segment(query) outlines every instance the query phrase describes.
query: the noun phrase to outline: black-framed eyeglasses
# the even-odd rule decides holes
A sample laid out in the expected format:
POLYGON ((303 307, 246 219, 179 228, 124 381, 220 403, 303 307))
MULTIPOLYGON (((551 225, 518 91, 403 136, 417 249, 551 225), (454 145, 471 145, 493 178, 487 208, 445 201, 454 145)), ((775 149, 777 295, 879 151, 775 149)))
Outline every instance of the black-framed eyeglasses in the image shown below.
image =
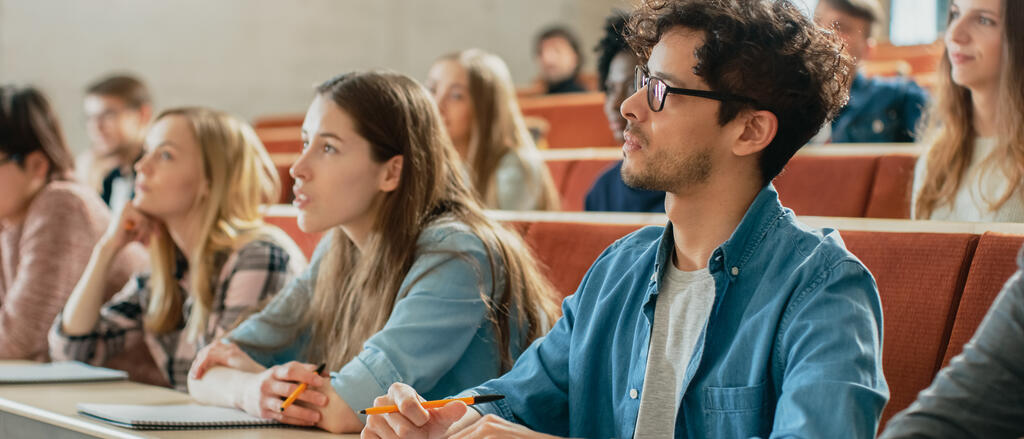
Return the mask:
POLYGON ((644 87, 647 87, 646 95, 649 107, 653 112, 659 112, 663 109, 666 98, 668 94, 675 94, 699 97, 721 101, 735 101, 748 103, 757 106, 758 104, 754 99, 729 93, 712 91, 672 87, 668 85, 661 79, 656 77, 652 77, 643 66, 638 65, 635 69, 634 87, 638 91, 644 87))

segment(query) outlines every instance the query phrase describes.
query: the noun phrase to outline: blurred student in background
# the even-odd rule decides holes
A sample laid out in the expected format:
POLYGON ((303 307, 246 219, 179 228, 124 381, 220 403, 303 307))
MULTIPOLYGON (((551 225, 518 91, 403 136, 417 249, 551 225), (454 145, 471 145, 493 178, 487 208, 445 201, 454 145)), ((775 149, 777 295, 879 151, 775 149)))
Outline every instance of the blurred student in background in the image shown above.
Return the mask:
POLYGON ((464 164, 464 169, 487 208, 507 210, 557 210, 559 206, 558 194, 551 176, 528 131, 517 102, 515 91, 507 66, 499 57, 478 49, 471 49, 442 57, 431 66, 426 84, 438 106, 449 136, 464 164))
MULTIPOLYGON (((0 90, 0 359, 48 360, 47 331, 85 269, 94 245, 110 222, 109 212, 95 192, 73 180, 74 163, 56 116, 46 98, 36 89, 29 87, 3 86, 0 90)), ((119 254, 111 270, 96 282, 101 295, 115 291, 128 280, 132 269, 146 262, 140 247, 119 254)))
POLYGON ((1024 2, 1005 0, 954 0, 950 3, 948 28, 945 35, 946 51, 940 63, 936 99, 929 113, 929 125, 924 138, 931 149, 918 160, 914 175, 912 213, 914 218, 954 221, 1024 222, 1024 198, 1021 193, 1024 176, 1024 77, 1024 2))
MULTIPOLYGON (((620 107, 623 101, 634 93, 634 75, 638 59, 623 37, 627 15, 623 12, 616 12, 606 20, 604 36, 597 46, 598 57, 598 73, 601 87, 605 94, 604 110, 611 130, 620 146, 624 141, 623 133, 626 127, 626 119, 621 115, 620 107)), ((652 212, 665 212, 665 192, 630 187, 623 182, 621 174, 622 161, 620 160, 600 175, 586 195, 585 204, 585 211, 652 212)))
POLYGON ((554 26, 543 31, 537 38, 535 48, 535 55, 540 68, 541 79, 546 87, 546 94, 552 94, 583 92, 587 91, 579 77, 580 71, 584 60, 581 52, 578 38, 567 28, 560 26, 554 26))
MULTIPOLYGON (((927 102, 927 93, 910 79, 896 77, 884 78, 867 76, 859 70, 851 85, 849 101, 827 128, 831 133, 828 141, 835 143, 881 143, 914 142, 917 126, 927 102)), ((844 41, 845 49, 858 65, 870 59, 876 44, 873 35, 878 33, 877 29, 885 23, 885 15, 878 0, 820 0, 817 4, 814 17, 817 25, 836 31, 844 41)))
POLYGON ((79 180, 98 189, 103 200, 116 214, 133 197, 135 173, 134 165, 142 156, 145 131, 153 115, 151 95, 145 84, 137 78, 126 75, 116 75, 103 78, 88 87, 84 101, 84 109, 87 121, 87 131, 91 144, 90 148, 78 156, 79 180))

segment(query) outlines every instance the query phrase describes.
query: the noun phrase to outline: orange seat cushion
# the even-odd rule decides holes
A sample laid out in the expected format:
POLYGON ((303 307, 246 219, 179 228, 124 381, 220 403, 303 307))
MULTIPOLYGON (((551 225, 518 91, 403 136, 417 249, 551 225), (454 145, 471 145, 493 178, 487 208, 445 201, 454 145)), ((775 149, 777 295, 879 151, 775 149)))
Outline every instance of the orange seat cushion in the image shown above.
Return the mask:
POLYGON ((529 227, 526 236, 527 243, 533 251, 546 276, 563 296, 568 296, 575 292, 586 272, 601 253, 616 240, 644 226, 641 225, 620 225, 572 223, 537 222, 529 227))
POLYGON ((876 278, 882 303, 884 320, 883 349, 883 368, 890 390, 891 398, 883 413, 882 420, 883 425, 890 417, 913 402, 919 392, 930 384, 939 367, 939 362, 945 349, 953 322, 953 318, 967 275, 970 260, 978 240, 978 235, 967 234, 914 233, 843 231, 841 234, 849 250, 859 258, 876 278))
POLYGON ((774 181, 780 200, 784 206, 791 208, 797 215, 848 217, 864 217, 877 168, 878 156, 794 156, 784 170, 774 181))
POLYGON ((1024 236, 1007 235, 989 232, 981 236, 971 266, 957 312, 943 362, 943 366, 962 351, 964 345, 970 340, 1005 283, 1017 269, 1016 256, 1024 241, 1024 236))
POLYGON ((561 211, 583 211, 586 197, 595 182, 606 170, 615 164, 618 160, 598 159, 588 159, 584 160, 575 160, 567 175, 561 192, 561 211))
POLYGON ((875 178, 866 210, 866 218, 886 218, 909 219, 914 168, 918 157, 910 154, 893 154, 880 156, 875 178))

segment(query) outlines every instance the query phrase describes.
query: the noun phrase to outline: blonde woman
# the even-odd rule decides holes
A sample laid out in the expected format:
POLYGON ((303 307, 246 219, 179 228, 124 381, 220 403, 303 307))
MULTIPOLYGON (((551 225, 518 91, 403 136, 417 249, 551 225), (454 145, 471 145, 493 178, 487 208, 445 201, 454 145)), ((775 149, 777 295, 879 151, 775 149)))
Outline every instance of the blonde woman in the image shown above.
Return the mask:
POLYGON ((520 237, 487 218, 461 175, 458 159, 427 91, 412 79, 398 74, 370 72, 343 75, 321 84, 303 124, 304 152, 290 170, 297 182, 295 189, 300 227, 307 232, 331 231, 319 245, 309 269, 259 313, 246 320, 221 343, 212 344, 196 359, 190 385, 191 395, 204 403, 238 407, 254 415, 299 425, 313 425, 332 432, 359 432, 365 418, 356 414, 395 381, 406 382, 430 397, 442 397, 505 372, 530 342, 545 333, 557 312, 550 284, 543 278, 520 237), (301 382, 310 385, 295 404, 281 411, 281 403, 301 382), (326 364, 330 379, 316 375, 317 364, 326 364))
POLYGON ((476 49, 471 49, 440 58, 430 69, 426 85, 433 95, 441 113, 447 132, 464 163, 472 184, 488 208, 508 210, 558 210, 559 204, 558 195, 549 172, 528 132, 519 107, 510 74, 504 62, 498 56, 476 49))
POLYGON ((1024 179, 1024 76, 1024 2, 1008 0, 953 0, 950 4, 948 29, 945 36, 946 52, 940 63, 939 83, 925 139, 932 145, 928 153, 919 160, 915 172, 912 210, 915 218, 953 221, 1024 222, 1024 197, 1021 193, 1021 183, 1024 179))
POLYGON ((227 114, 200 108, 182 108, 161 113, 147 135, 144 156, 136 165, 135 198, 125 208, 95 248, 85 272, 50 332, 50 355, 55 359, 71 359, 100 364, 107 358, 123 350, 145 345, 172 388, 186 390, 186 373, 197 351, 232 328, 238 318, 281 289, 304 265, 304 258, 290 239, 279 230, 262 223, 259 205, 278 198, 279 182, 269 157, 251 127, 227 114), (100 282, 113 267, 111 256, 132 241, 148 242, 151 250, 151 270, 138 274, 113 298, 104 304, 100 282))

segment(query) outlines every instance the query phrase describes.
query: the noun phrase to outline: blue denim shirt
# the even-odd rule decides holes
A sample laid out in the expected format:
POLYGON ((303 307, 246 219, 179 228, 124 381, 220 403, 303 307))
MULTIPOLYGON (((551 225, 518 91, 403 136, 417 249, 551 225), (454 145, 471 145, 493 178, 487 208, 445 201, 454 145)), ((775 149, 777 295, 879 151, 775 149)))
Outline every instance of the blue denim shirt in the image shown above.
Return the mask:
MULTIPOLYGON (((715 281, 715 304, 686 369, 675 437, 702 438, 794 437, 809 438, 873 438, 888 394, 881 363, 882 315, 877 288, 871 273, 848 251, 835 230, 813 230, 797 222, 791 210, 781 207, 775 189, 769 184, 757 197, 730 238, 713 252, 707 265, 715 281)), ((563 301, 563 315, 549 334, 531 344, 508 373, 462 394, 504 394, 506 398, 495 403, 473 406, 483 414, 493 413, 545 433, 588 438, 632 437, 636 424, 659 285, 673 249, 671 224, 667 227, 646 227, 615 242, 594 262, 575 294, 563 301)))
POLYGON ((914 82, 904 78, 868 78, 858 73, 851 86, 849 102, 834 119, 831 125, 831 143, 878 143, 911 142, 915 140, 916 128, 928 99, 926 92, 914 82))
MULTIPOLYGON (((438 399, 500 375, 500 360, 496 350, 497 342, 482 295, 492 295, 491 272, 484 243, 462 223, 438 221, 423 230, 418 240, 416 257, 398 290, 406 293, 398 298, 385 327, 365 341, 361 352, 339 370, 331 373, 331 382, 336 392, 355 410, 373 406, 373 398, 385 394, 392 383, 402 382, 410 385, 427 398, 438 399)), ((304 356, 309 340, 310 327, 300 322, 310 304, 320 266, 332 238, 328 235, 318 245, 309 268, 290 284, 262 311, 248 318, 227 336, 255 360, 267 367, 292 361, 308 361, 304 356)), ((512 321, 511 353, 516 357, 522 350, 514 317, 512 321)), ((497 286, 500 291, 505 281, 499 277, 497 286)))

